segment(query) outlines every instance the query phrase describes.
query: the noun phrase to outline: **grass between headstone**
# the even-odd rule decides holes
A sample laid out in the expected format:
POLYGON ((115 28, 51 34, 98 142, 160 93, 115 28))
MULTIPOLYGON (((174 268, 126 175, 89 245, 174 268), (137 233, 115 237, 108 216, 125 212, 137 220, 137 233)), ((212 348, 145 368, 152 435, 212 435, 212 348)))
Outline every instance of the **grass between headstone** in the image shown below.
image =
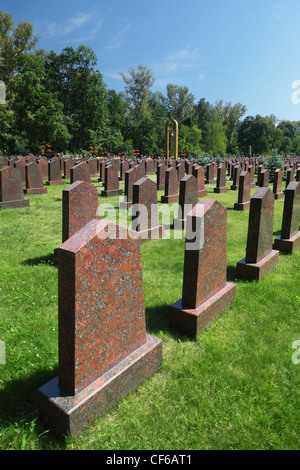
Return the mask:
MULTIPOLYGON (((299 376, 300 364, 293 363, 293 343, 300 339, 299 317, 300 309, 300 252, 290 255, 280 255, 279 265, 260 282, 246 282, 234 280, 236 263, 245 256, 249 211, 241 212, 232 210, 238 195, 237 190, 219 194, 213 192, 214 185, 206 185, 208 192, 207 198, 216 199, 227 208, 228 224, 227 250, 228 280, 237 284, 236 299, 227 310, 193 341, 169 331, 169 306, 182 296, 184 240, 174 239, 173 229, 165 232, 171 236, 141 244, 147 332, 163 340, 163 360, 160 370, 134 393, 124 398, 106 414, 98 418, 95 425, 76 438, 59 441, 37 419, 36 390, 56 375, 58 363, 57 298, 57 269, 53 250, 61 244, 62 212, 62 189, 68 186, 68 180, 64 186, 48 187, 48 194, 27 196, 30 200, 29 208, 4 210, 0 212, 1 240, 0 275, 0 339, 5 345, 5 364, 0 364, 0 449, 70 449, 141 450, 248 449, 299 449, 299 376)), ((274 238, 280 234, 284 199, 275 201, 274 238)), ((105 202, 118 208, 118 197, 105 198, 105 202)), ((99 203, 101 184, 93 180, 99 190, 99 203)), ((158 191, 158 202, 163 192, 158 191)))

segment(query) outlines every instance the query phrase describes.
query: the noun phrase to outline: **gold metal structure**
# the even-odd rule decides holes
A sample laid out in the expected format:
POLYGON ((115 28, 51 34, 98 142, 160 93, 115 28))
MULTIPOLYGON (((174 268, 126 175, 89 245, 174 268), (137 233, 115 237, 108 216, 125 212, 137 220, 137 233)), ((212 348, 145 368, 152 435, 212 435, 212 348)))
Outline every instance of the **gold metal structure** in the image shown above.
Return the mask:
POLYGON ((171 118, 166 122, 165 131, 165 158, 169 158, 169 132, 170 124, 174 124, 174 157, 177 161, 178 157, 178 125, 177 121, 171 118))

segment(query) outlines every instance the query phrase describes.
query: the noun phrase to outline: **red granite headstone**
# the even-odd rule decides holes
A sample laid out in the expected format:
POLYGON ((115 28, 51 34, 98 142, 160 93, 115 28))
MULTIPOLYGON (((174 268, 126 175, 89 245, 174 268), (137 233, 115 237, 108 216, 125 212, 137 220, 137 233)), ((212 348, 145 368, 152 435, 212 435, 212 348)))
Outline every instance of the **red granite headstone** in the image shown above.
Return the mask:
POLYGON ((179 200, 178 213, 178 217, 174 219, 174 229, 178 229, 181 230, 185 227, 186 215, 198 202, 198 182, 194 175, 189 174, 184 176, 180 181, 179 200))
POLYGON ((157 190, 164 190, 165 184, 165 165, 166 164, 162 163, 157 166, 156 174, 157 172, 157 190))
POLYGON ((203 197, 207 195, 207 191, 205 188, 205 172, 203 167, 199 165, 194 165, 192 171, 193 177, 194 175, 197 180, 198 186, 198 197, 203 197))
POLYGON ((124 197, 124 201, 120 201, 119 208, 127 210, 131 207, 132 203, 133 185, 137 180, 137 173, 135 167, 131 168, 125 172, 125 184, 124 197))
POLYGON ((282 170, 280 169, 276 169, 274 173, 273 190, 274 197, 276 200, 281 198, 284 196, 284 192, 282 190, 282 170))
POLYGON ((244 211, 249 210, 250 206, 250 175, 248 171, 244 171, 240 173, 239 183, 238 196, 238 200, 239 201, 234 204, 234 210, 244 211))
POLYGON ((179 198, 178 183, 177 176, 177 172, 175 168, 171 167, 166 170, 165 175, 165 193, 161 198, 161 202, 164 203, 169 203, 178 202, 179 198))
POLYGON ((236 288, 235 284, 228 283, 226 278, 227 274, 227 211, 217 200, 203 199, 187 214, 183 285, 182 298, 170 307, 170 324, 172 328, 194 338, 212 321, 214 317, 221 314, 234 299, 236 288))
POLYGON ((38 394, 40 415, 59 431, 64 434, 76 435, 82 431, 86 425, 91 425, 97 416, 112 407, 120 398, 133 391, 158 370, 162 359, 162 341, 146 333, 140 242, 129 235, 126 229, 106 221, 93 220, 58 248, 59 365, 58 376, 39 389, 38 394))
POLYGON ((47 193, 47 189, 43 184, 43 180, 41 175, 40 168, 36 163, 32 162, 27 164, 26 163, 25 170, 26 188, 24 190, 25 193, 30 194, 43 194, 47 193))
POLYGON ((214 184, 215 182, 214 171, 214 167, 213 163, 211 163, 207 165, 206 170, 206 178, 205 183, 208 184, 214 184))
POLYGON ((8 166, 0 170, 0 209, 18 208, 29 207, 30 201, 24 197, 23 187, 20 172, 18 169, 13 166, 8 166))
POLYGON ((98 194, 97 189, 93 184, 82 181, 76 181, 62 191, 62 242, 65 241, 77 232, 89 222, 96 217, 98 205, 98 194))
POLYGON ((281 231, 281 235, 276 238, 274 244, 274 249, 284 253, 292 253, 300 249, 300 233, 299 229, 300 213, 300 182, 291 182, 288 186, 285 191, 285 197, 281 231))
POLYGON ((92 158, 88 159, 86 163, 87 163, 89 170, 91 179, 92 178, 96 178, 98 177, 97 164, 97 159, 95 158, 92 158))
POLYGON ((132 229, 138 233, 139 238, 143 241, 157 239, 162 237, 164 233, 164 226, 159 224, 159 214, 157 200, 157 191, 155 182, 147 177, 142 177, 133 184, 132 208, 132 229))
POLYGON ((238 190, 239 184, 239 178, 241 171, 241 166, 238 164, 234 166, 233 171, 233 183, 230 187, 231 190, 238 190))
POLYGON ((40 169, 41 175, 43 180, 48 180, 48 161, 46 157, 42 157, 42 158, 37 159, 37 164, 40 169))
POLYGON ((222 163, 217 169, 217 183, 215 189, 214 187, 214 192, 217 193, 224 193, 228 191, 228 189, 226 185, 226 169, 224 165, 222 163))
POLYGON ((123 191, 119 187, 119 181, 117 169, 111 164, 105 166, 105 174, 104 189, 101 193, 102 196, 106 197, 111 196, 122 195, 123 191))
POLYGON ((269 187, 259 187, 250 200, 250 207, 246 253, 246 257, 237 263, 236 272, 237 277, 241 279, 252 280, 261 280, 269 271, 273 270, 279 260, 279 251, 272 250, 273 236, 274 197, 272 192, 269 187))
POLYGON ((268 187, 269 185, 269 171, 267 169, 263 169, 262 171, 261 169, 258 179, 258 186, 261 187, 268 187))
POLYGON ((51 161, 48 162, 48 179, 46 183, 48 185, 61 185, 65 184, 61 177, 60 164, 60 162, 58 158, 54 157, 51 161))
POLYGON ((70 168, 70 183, 72 184, 77 181, 84 181, 88 183, 91 183, 91 177, 88 165, 86 162, 82 162, 70 168))

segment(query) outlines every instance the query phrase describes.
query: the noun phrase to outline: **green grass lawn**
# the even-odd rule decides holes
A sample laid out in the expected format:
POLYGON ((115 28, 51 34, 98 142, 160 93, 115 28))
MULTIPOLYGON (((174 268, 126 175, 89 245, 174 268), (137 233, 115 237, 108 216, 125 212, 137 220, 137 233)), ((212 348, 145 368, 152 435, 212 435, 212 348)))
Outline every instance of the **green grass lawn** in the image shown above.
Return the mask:
MULTIPOLYGON (((208 198, 216 199, 228 209, 228 234, 227 247, 228 280, 237 284, 236 299, 227 310, 193 341, 169 330, 169 306, 181 298, 184 250, 184 240, 174 239, 172 230, 166 232, 166 239, 146 242, 141 246, 143 273, 147 332, 163 340, 163 361, 158 372, 135 392, 123 398, 106 414, 98 417, 94 426, 86 429, 79 437, 59 440, 38 420, 36 394, 38 388, 57 375, 58 361, 58 349, 57 270, 53 250, 61 244, 62 220, 62 189, 68 186, 68 180, 65 186, 48 187, 48 194, 27 196, 30 200, 30 208, 0 210, 1 244, 0 271, 0 339, 5 345, 5 363, 0 365, 0 449, 91 449, 120 450, 277 449, 299 449, 299 415, 300 365, 292 363, 293 342, 300 339, 300 252, 290 255, 280 255, 279 265, 260 282, 243 282, 235 279, 235 264, 245 256, 249 212, 232 211, 238 193, 230 190, 224 194, 214 194, 213 187, 207 184, 208 198)), ((284 199, 275 201, 274 238, 280 233, 284 199)), ((117 207, 118 197, 104 200, 117 207)), ((94 180, 94 184, 99 188, 99 203, 101 185, 94 180)))

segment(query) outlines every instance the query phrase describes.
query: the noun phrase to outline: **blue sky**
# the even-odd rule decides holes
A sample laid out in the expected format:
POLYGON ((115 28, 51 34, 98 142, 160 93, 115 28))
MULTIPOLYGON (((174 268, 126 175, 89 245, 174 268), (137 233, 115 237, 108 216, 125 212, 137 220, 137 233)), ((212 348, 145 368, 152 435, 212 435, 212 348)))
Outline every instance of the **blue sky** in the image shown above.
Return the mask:
POLYGON ((137 0, 64 0, 25 0, 2 0, 0 6, 3 11, 11 13, 16 24, 20 21, 29 21, 33 24, 35 33, 41 37, 36 46, 59 53, 68 45, 76 49, 81 44, 91 47, 98 57, 97 67, 102 74, 108 89, 124 90, 124 83, 119 72, 127 73, 128 69, 141 64, 152 70, 155 80, 152 90, 165 93, 167 83, 186 86, 195 97, 195 101, 204 98, 211 103, 221 100, 234 104, 239 102, 247 106, 247 115, 275 115, 278 119, 300 120, 300 30, 299 26, 300 8, 299 0, 137 0))

